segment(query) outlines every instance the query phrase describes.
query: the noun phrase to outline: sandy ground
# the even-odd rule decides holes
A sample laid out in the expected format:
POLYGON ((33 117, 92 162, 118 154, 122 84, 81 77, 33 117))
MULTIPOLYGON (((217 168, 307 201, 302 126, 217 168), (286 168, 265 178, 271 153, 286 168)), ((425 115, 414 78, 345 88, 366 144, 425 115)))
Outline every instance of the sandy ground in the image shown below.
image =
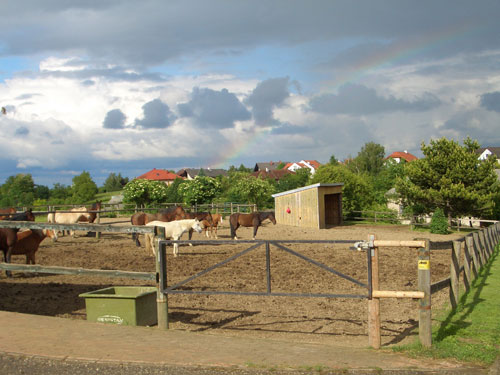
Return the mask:
MULTIPOLYGON (((351 298, 315 298, 218 295, 193 295, 175 294, 168 297, 170 329, 206 332, 219 335, 258 337, 269 337, 315 343, 330 342, 358 347, 367 346, 367 300, 351 298)), ((14 271, 14 277, 7 279, 4 272, 0 277, 0 310, 62 317, 70 319, 86 319, 85 302, 78 294, 116 285, 154 285, 154 283, 126 279, 42 274, 27 274, 14 271)), ((43 265, 146 272, 155 272, 154 258, 142 247, 136 247, 129 234, 103 233, 100 239, 85 237, 81 234, 75 238, 64 236, 54 243, 49 239, 43 241, 37 254, 37 263, 43 265)), ((367 294, 366 289, 308 263, 276 247, 271 245, 272 292, 289 293, 367 294)), ((462 237, 458 234, 444 236, 412 231, 408 226, 356 225, 319 230, 271 224, 268 220, 259 230, 256 238, 275 240, 366 240, 369 234, 375 234, 377 239, 396 240, 428 238, 434 241, 449 241, 462 237)), ((186 284, 183 288, 189 290, 265 292, 266 288, 265 248, 261 246, 245 255, 186 284)), ((251 246, 239 244, 180 246, 180 256, 174 258, 168 248, 168 284, 172 285, 251 246)), ((285 246, 363 283, 367 282, 367 253, 350 250, 348 244, 329 244, 299 243, 285 246)), ((382 290, 417 290, 417 253, 415 249, 403 248, 380 248, 380 281, 382 290)), ((402 343, 415 335, 418 322, 418 301, 409 299, 383 299, 381 303, 382 345, 402 343)), ((448 277, 450 268, 450 249, 431 251, 432 282, 448 277)), ((432 295, 433 312, 446 305, 448 297, 447 289, 432 295)), ((252 228, 239 228, 238 235, 240 239, 251 240, 252 228)), ((227 220, 219 230, 219 239, 230 239, 227 220)), ((127 226, 128 218, 101 220, 127 226)), ((24 256, 13 256, 13 263, 24 263, 24 256)), ((194 233, 193 240, 204 240, 203 235, 194 233)))

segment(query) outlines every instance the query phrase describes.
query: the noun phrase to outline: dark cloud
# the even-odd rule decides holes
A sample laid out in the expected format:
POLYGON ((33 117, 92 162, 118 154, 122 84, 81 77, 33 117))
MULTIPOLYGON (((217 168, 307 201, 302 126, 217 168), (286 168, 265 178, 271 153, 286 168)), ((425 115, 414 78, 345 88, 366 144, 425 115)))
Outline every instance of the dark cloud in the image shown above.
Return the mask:
POLYGON ((338 94, 325 94, 312 98, 309 104, 310 109, 315 112, 331 114, 352 114, 363 115, 383 112, 402 111, 413 111, 417 112, 430 110, 440 105, 440 100, 434 95, 430 93, 426 93, 413 101, 408 101, 396 98, 392 96, 386 97, 379 96, 375 90, 362 85, 354 84, 348 84, 340 88, 338 94))
POLYGON ((480 96, 480 106, 490 111, 500 112, 500 92, 496 92, 486 93, 480 96))
POLYGON ((125 126, 126 117, 120 109, 115 109, 108 111, 108 112, 103 122, 103 128, 110 129, 123 129, 125 126))
POLYGON ((175 118, 173 114, 170 110, 167 104, 163 103, 160 99, 155 99, 143 105, 143 112, 144 116, 143 119, 135 119, 135 127, 150 128, 164 128, 168 127, 175 118))
POLYGON ((283 78, 278 78, 270 79, 260 82, 245 102, 252 107, 252 114, 257 124, 262 125, 266 125, 277 122, 273 118, 273 109, 281 105, 285 99, 289 97, 289 80, 288 76, 283 78))
POLYGON ((23 136, 28 135, 30 131, 29 130, 28 128, 22 126, 16 129, 15 134, 17 136, 23 136))
POLYGON ((238 99, 235 94, 231 93, 226 89, 219 91, 206 88, 199 88, 195 87, 191 95, 191 100, 186 103, 179 104, 178 107, 179 112, 182 117, 194 117, 199 125, 220 128, 228 128, 232 127, 235 121, 241 121, 248 120, 252 117, 249 112, 245 107, 238 99))

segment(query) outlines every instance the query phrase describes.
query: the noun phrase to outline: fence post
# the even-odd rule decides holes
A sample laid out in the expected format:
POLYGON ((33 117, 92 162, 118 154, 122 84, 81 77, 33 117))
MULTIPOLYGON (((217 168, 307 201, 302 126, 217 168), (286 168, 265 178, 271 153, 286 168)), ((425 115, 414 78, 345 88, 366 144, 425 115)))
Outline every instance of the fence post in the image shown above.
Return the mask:
MULTIPOLYGON (((95 220, 97 224, 100 224, 100 212, 97 212, 96 215, 96 220, 95 220)), ((99 231, 97 231, 96 234, 96 239, 99 240, 101 236, 101 232, 99 231)))
POLYGON ((473 243, 474 245, 472 249, 472 256, 474 264, 474 269, 475 277, 473 278, 476 278, 479 272, 482 265, 480 262, 480 258, 478 253, 479 249, 479 236, 477 232, 473 232, 473 243))
POLYGON ((494 248, 492 233, 493 226, 490 226, 486 228, 486 234, 485 232, 487 244, 486 253, 486 261, 488 261, 490 257, 493 252, 494 248))
POLYGON ((419 290, 425 293, 425 297, 419 300, 419 337, 421 344, 425 347, 430 347, 432 343, 431 309, 431 292, 430 257, 430 246, 429 241, 427 238, 425 248, 419 248, 418 253, 418 282, 419 290))
MULTIPOLYGON (((368 321, 369 345, 375 349, 379 349, 381 345, 380 316, 380 298, 371 297, 368 302, 368 314, 369 312, 368 321)), ((367 251, 371 251, 371 265, 372 279, 371 290, 379 290, 379 248, 373 246, 373 242, 375 239, 375 235, 369 235, 370 246, 367 251)))
POLYGON ((450 285, 449 294, 450 292, 450 301, 453 308, 455 308, 458 306, 459 296, 459 285, 460 265, 462 242, 460 241, 453 241, 453 247, 451 256, 450 285))
POLYGON ((465 236, 464 259, 464 284, 467 292, 469 291, 472 283, 471 272, 476 272, 472 265, 473 261, 471 256, 471 252, 473 252, 473 239, 472 235, 465 236))
MULTIPOLYGON (((161 250, 159 244, 160 241, 165 240, 165 227, 155 227, 155 239, 154 243, 156 256, 156 270, 157 292, 157 315, 158 325, 159 329, 164 330, 168 330, 168 299, 162 291, 161 288, 162 285, 166 285, 166 280, 160 280, 160 275, 164 274, 166 279, 166 272, 161 273, 161 269, 160 254, 161 250)), ((166 263, 165 266, 166 269, 166 263)))

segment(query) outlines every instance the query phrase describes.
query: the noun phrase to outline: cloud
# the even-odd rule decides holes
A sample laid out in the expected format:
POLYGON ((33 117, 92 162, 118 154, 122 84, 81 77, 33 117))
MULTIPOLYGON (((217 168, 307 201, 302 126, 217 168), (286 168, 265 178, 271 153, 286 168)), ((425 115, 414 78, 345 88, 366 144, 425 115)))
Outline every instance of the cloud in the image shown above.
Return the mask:
POLYGON ((150 128, 167 128, 171 124, 171 120, 175 117, 169 108, 167 104, 163 103, 160 99, 155 99, 147 103, 142 106, 143 111, 143 115, 144 115, 142 119, 135 119, 135 126, 147 129, 150 128))
POLYGON ((260 82, 247 99, 245 103, 251 106, 253 117, 258 125, 267 125, 271 122, 275 122, 273 119, 273 109, 279 106, 290 96, 288 88, 289 84, 289 80, 288 76, 283 78, 276 78, 270 79, 260 82))
POLYGON ((191 94, 191 98, 188 102, 179 104, 178 109, 181 117, 192 117, 201 126, 205 126, 223 129, 232 127, 235 121, 243 121, 251 119, 250 113, 234 94, 225 89, 218 91, 206 88, 201 88, 195 87, 191 94))
POLYGON ((122 129, 125 127, 125 123, 126 117, 120 109, 114 109, 112 110, 111 110, 107 113, 103 123, 103 128, 110 129, 122 129))
POLYGON ((481 95, 480 100, 480 106, 490 111, 500 112, 500 91, 495 91, 497 92, 484 93, 486 94, 481 95))
POLYGON ((15 130, 15 135, 18 136, 24 136, 29 134, 29 129, 27 127, 21 126, 15 130))
POLYGON ((403 111, 428 111, 440 105, 440 100, 433 94, 426 92, 413 101, 409 101, 398 99, 393 96, 383 97, 378 95, 375 89, 357 84, 348 84, 340 87, 338 94, 325 94, 317 96, 311 99, 309 106, 312 111, 331 114, 343 114, 362 115, 373 114, 382 112, 403 111))

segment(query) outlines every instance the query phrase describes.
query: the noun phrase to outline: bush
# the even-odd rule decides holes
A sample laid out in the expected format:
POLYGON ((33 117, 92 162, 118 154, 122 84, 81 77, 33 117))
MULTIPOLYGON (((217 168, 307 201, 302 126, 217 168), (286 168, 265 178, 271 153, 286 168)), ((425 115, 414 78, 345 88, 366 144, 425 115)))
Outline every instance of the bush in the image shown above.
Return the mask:
POLYGON ((448 222, 444 214, 442 209, 438 208, 437 208, 434 213, 432 217, 430 227, 430 231, 431 233, 440 234, 448 234, 448 222))

